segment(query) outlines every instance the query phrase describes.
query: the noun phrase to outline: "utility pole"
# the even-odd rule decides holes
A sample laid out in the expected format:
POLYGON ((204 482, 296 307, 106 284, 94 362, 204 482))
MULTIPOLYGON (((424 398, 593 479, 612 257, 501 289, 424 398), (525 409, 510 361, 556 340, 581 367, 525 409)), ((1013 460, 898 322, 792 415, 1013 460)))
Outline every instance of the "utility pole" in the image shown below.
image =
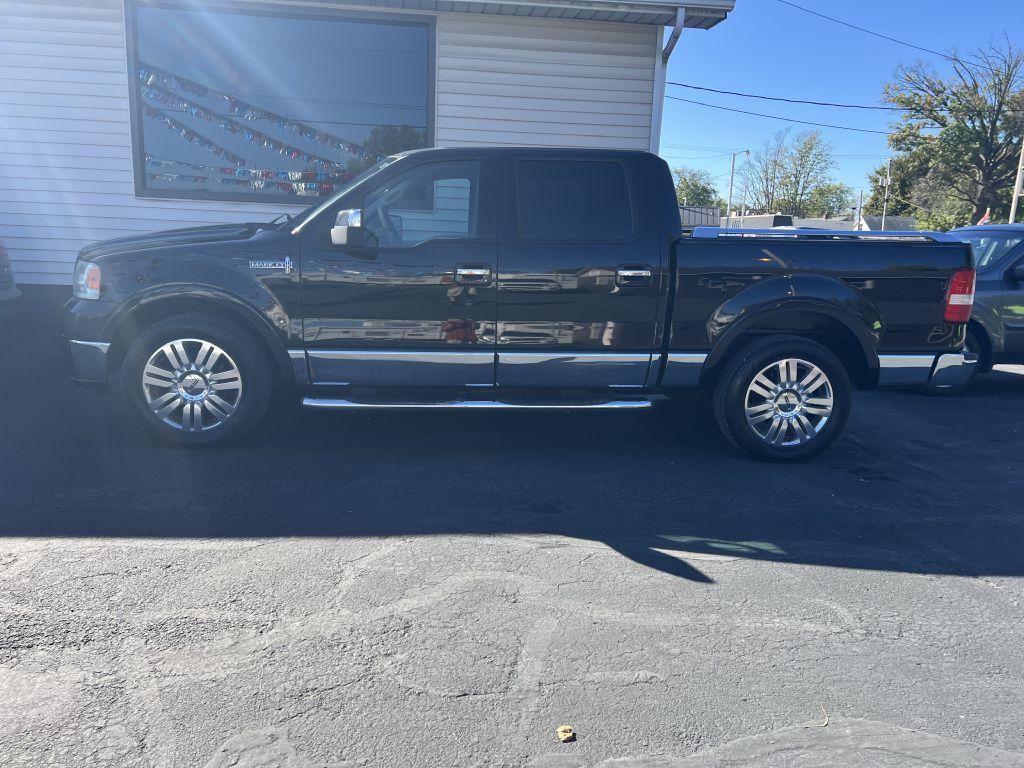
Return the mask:
POLYGON ((862 216, 863 200, 863 188, 859 195, 859 202, 856 210, 855 217, 855 230, 860 232, 860 224, 862 216))
POLYGON ((883 211, 881 223, 881 230, 886 230, 887 205, 891 182, 891 171, 892 159, 890 158, 887 163, 887 174, 885 182, 885 186, 883 204, 883 211))
POLYGON ((1022 143, 1021 153, 1016 176, 1014 189, 1009 217, 1009 223, 1015 223, 1016 212, 1022 188, 1022 184, 1024 184, 1024 139, 1022 143))
POLYGON ((736 157, 740 154, 746 154, 748 157, 751 150, 748 149, 732 153, 731 164, 729 189, 727 205, 726 222, 725 228, 729 228, 731 221, 731 209, 733 190, 735 166, 736 157))

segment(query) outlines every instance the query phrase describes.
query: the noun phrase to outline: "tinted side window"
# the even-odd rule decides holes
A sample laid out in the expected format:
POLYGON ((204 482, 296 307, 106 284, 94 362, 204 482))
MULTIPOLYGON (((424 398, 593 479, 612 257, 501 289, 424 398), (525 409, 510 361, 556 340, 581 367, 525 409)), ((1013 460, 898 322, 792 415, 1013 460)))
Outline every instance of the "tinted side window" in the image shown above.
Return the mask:
POLYGON ((632 236, 632 214, 625 171, 621 164, 608 161, 558 161, 524 160, 517 163, 518 230, 520 238, 528 240, 593 241, 625 240, 632 236))

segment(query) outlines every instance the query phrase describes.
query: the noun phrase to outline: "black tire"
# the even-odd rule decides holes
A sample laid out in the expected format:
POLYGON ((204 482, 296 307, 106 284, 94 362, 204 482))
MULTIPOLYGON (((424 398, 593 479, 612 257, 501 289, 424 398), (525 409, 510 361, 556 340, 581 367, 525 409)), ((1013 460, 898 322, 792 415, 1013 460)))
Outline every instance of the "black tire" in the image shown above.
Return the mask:
MULTIPOLYGON (((744 452, 759 459, 785 462, 805 459, 826 449, 841 433, 847 421, 851 404, 852 388, 845 367, 829 350, 817 343, 798 337, 775 336, 751 343, 738 351, 725 363, 714 387, 713 403, 716 420, 726 438, 744 452), (768 379, 774 386, 768 398, 748 389, 769 366, 776 366, 767 372, 768 379), (814 366, 828 378, 816 386, 818 376, 807 382, 806 386, 787 386, 785 382, 794 377, 799 385, 810 375, 814 366), (778 362, 793 359, 797 374, 783 379, 778 362), (751 424, 746 415, 749 404, 759 420, 757 425, 751 424), (781 425, 774 441, 770 438, 777 420, 781 425)), ((760 390, 769 390, 758 383, 760 390)))
MULTIPOLYGON (((259 422, 266 410, 272 391, 272 371, 270 363, 254 335, 238 323, 214 315, 186 314, 162 320, 141 333, 129 347, 117 379, 119 399, 133 424, 161 440, 179 445, 196 446, 230 442, 240 437, 259 422), (189 365, 181 365, 182 373, 176 373, 168 356, 160 350, 176 340, 184 340, 182 347, 193 369, 203 353, 202 343, 213 345, 221 351, 207 372, 189 373, 189 365), (146 380, 160 385, 144 384, 144 374, 151 360, 156 367, 174 374, 166 388, 162 372, 146 380), (164 407, 180 404, 162 419, 151 406, 165 396, 170 399, 164 407), (181 421, 181 427, 169 423, 181 421)), ((206 347, 206 361, 213 359, 217 350, 206 347)))
POLYGON ((965 351, 976 354, 978 358, 978 363, 972 367, 971 375, 966 381, 958 385, 941 387, 936 387, 929 383, 923 386, 924 391, 928 394, 942 396, 955 396, 964 394, 974 386, 981 368, 984 364, 984 347, 974 328, 968 328, 966 335, 965 351))

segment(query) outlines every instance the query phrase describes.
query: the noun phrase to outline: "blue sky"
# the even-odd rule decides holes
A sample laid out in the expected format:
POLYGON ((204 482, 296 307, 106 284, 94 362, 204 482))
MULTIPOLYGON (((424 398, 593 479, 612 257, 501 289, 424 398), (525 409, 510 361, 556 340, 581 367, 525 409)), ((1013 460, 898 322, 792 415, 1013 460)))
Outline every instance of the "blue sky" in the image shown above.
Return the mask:
MULTIPOLYGON (((858 104, 880 104, 882 88, 899 63, 923 59, 945 72, 948 68, 944 61, 907 47, 849 29, 772 0, 738 0, 731 17, 710 31, 686 29, 670 61, 667 80, 702 86, 776 96, 858 104)), ((946 51, 955 46, 963 54, 1008 32, 1016 45, 1024 45, 1024 2, 1020 0, 991 0, 970 4, 948 0, 864 0, 854 3, 831 0, 793 0, 802 6, 933 50, 946 51)), ((775 131, 790 125, 794 132, 812 128, 770 119, 737 114, 665 98, 661 153, 672 166, 684 165, 709 170, 724 195, 728 185, 730 150, 755 149, 775 131)), ((667 85, 666 95, 798 119, 886 131, 890 117, 885 112, 796 105, 708 93, 667 85)), ((822 128, 825 137, 834 145, 837 163, 836 177, 857 190, 868 187, 866 175, 889 155, 885 136, 822 128)))

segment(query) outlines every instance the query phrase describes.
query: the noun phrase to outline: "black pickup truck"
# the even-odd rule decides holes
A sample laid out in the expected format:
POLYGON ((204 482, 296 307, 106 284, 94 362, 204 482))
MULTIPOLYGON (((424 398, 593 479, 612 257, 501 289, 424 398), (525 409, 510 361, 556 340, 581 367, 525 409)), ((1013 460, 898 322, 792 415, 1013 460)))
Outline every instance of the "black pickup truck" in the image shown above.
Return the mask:
POLYGON ((756 457, 785 461, 810 456, 834 441, 847 420, 853 387, 904 385, 956 386, 976 362, 963 352, 975 281, 970 246, 947 235, 923 233, 856 233, 698 229, 683 237, 669 168, 660 158, 644 152, 511 148, 423 149, 383 159, 334 195, 297 216, 276 223, 203 227, 107 241, 81 251, 65 327, 72 375, 78 381, 110 383, 136 423, 166 438, 193 446, 236 437, 259 421, 275 388, 290 387, 309 408, 637 409, 651 406, 653 397, 699 387, 711 392, 718 423, 729 441, 756 457))

